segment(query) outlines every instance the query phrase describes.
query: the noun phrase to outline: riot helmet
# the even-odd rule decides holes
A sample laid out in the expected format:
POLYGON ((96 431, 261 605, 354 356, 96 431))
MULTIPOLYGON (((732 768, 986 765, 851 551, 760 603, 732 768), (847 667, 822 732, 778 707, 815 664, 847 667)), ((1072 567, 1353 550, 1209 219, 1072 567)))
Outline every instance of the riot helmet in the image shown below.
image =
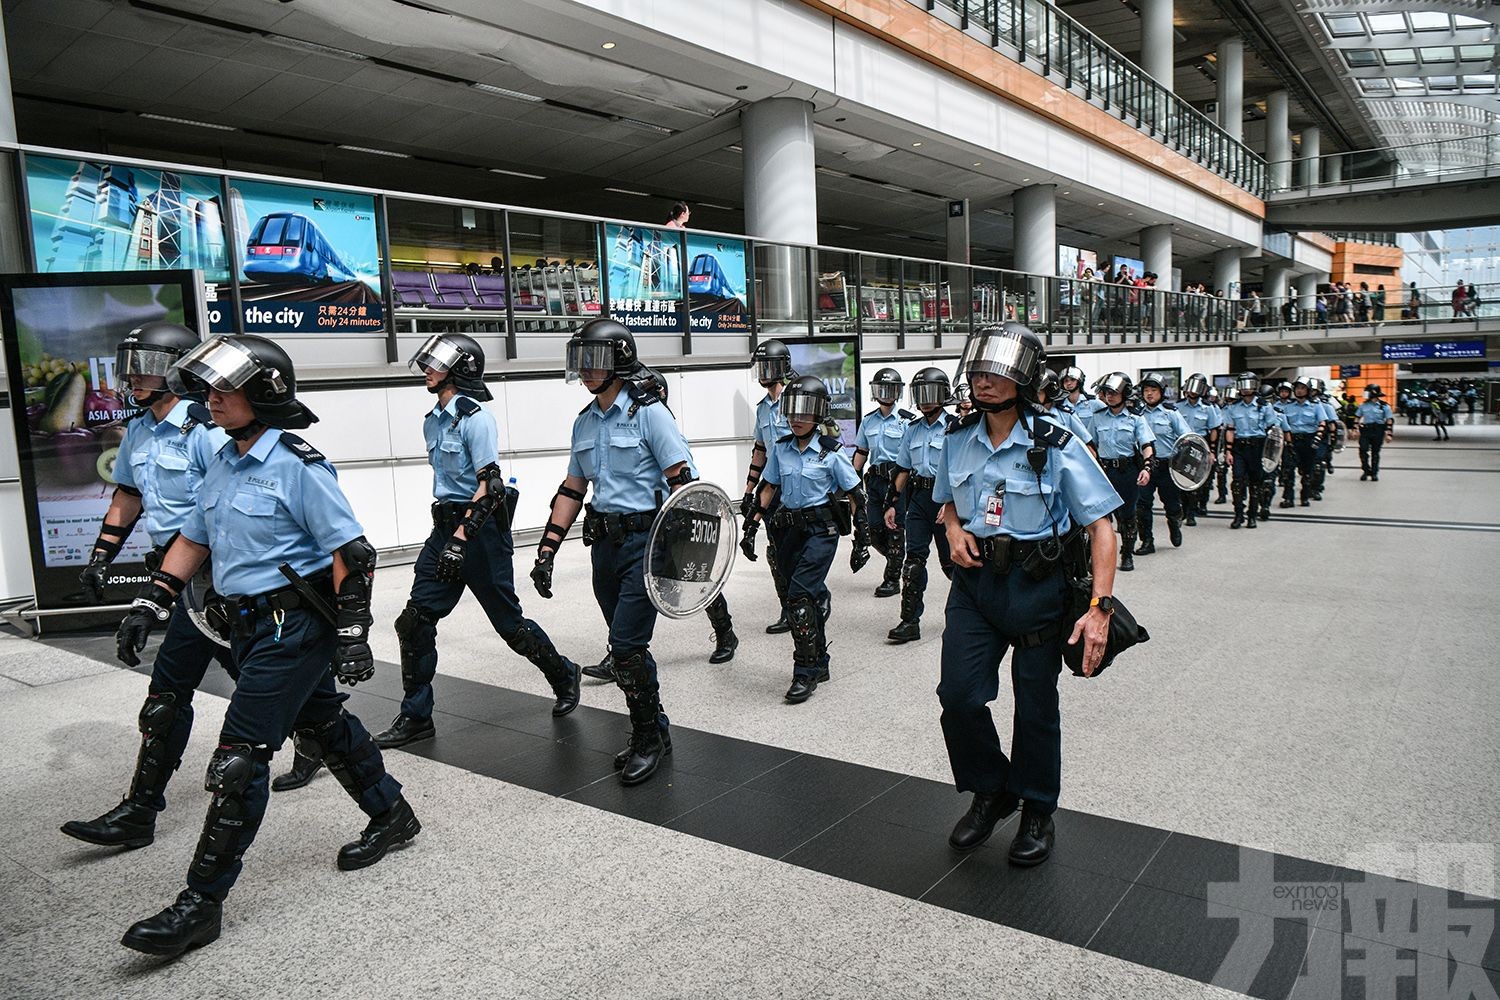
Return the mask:
POLYGON ((124 389, 132 394, 138 389, 149 392, 147 399, 135 401, 144 406, 152 405, 167 396, 166 378, 172 366, 184 355, 200 345, 198 335, 183 325, 162 321, 145 324, 130 331, 117 346, 115 370, 116 382, 124 389), (132 380, 145 377, 157 377, 163 379, 162 386, 154 387, 136 386, 132 380))
POLYGON ((1139 388, 1143 390, 1147 387, 1154 387, 1164 393, 1166 388, 1164 379, 1158 374, 1154 372, 1143 374, 1137 384, 1139 388))
POLYGON ((1283 380, 1276 385, 1275 392, 1278 396, 1283 392, 1289 395, 1293 392, 1293 383, 1285 380, 1283 380))
POLYGON ((896 403, 900 397, 905 384, 898 370, 887 367, 878 370, 874 375, 870 383, 870 389, 874 400, 881 405, 888 405, 896 403))
POLYGON ((781 382, 793 377, 790 349, 779 340, 771 339, 758 344, 752 353, 751 359, 757 381, 765 388, 776 382, 781 382))
POLYGON ((1383 395, 1383 391, 1380 385, 1373 383, 1369 383, 1365 388, 1365 395, 1378 398, 1383 395))
POLYGON ((793 421, 807 421, 816 425, 821 423, 829 416, 831 409, 831 396, 824 382, 819 378, 808 375, 799 377, 788 383, 779 401, 779 412, 789 423, 793 421))
POLYGON ((1205 395, 1205 399, 1211 403, 1218 404, 1221 399, 1220 392, 1216 386, 1210 386, 1205 395))
POLYGON ((1326 382, 1323 378, 1315 376, 1306 377, 1310 387, 1310 393, 1315 397, 1323 395, 1326 391, 1326 382))
POLYGON ((1302 388, 1306 390, 1307 395, 1315 395, 1317 391, 1315 384, 1315 379, 1304 375, 1299 375, 1292 383, 1292 389, 1294 393, 1297 388, 1302 388))
POLYGON ((1102 398, 1111 392, 1118 392, 1122 398, 1122 405, 1132 392, 1133 386, 1132 380, 1126 373, 1117 371, 1104 376, 1097 385, 1099 396, 1102 398))
POLYGON ((1039 375, 1045 360, 1045 348, 1039 337, 1025 326, 1016 322, 1006 322, 1002 326, 989 328, 972 333, 966 345, 963 360, 966 381, 972 381, 974 374, 986 374, 1007 379, 1022 387, 1030 385, 1039 375))
POLYGON ((1057 372, 1049 367, 1044 367, 1031 391, 1033 401, 1042 405, 1049 405, 1055 402, 1061 392, 1060 379, 1057 372))
POLYGON ((466 335, 454 333, 441 333, 429 337, 417 350, 409 362, 409 367, 415 374, 424 375, 428 369, 447 375, 443 380, 427 389, 436 395, 448 384, 479 401, 489 401, 493 398, 484 381, 485 361, 483 350, 477 342, 466 335))
POLYGON ((609 373, 610 377, 598 388, 589 390, 596 395, 607 391, 619 378, 633 375, 641 365, 633 335, 623 324, 613 319, 597 318, 586 323, 568 342, 566 349, 566 380, 571 383, 581 381, 581 373, 588 371, 601 371, 609 373))
POLYGON ((944 406, 953 401, 950 380, 946 373, 936 367, 927 367, 918 371, 910 384, 911 403, 919 408, 932 405, 944 406))
POLYGON ((215 336, 187 353, 173 366, 168 375, 168 387, 178 395, 204 402, 211 389, 225 393, 243 389, 254 414, 255 420, 244 428, 225 428, 227 434, 237 439, 245 437, 258 425, 291 430, 305 428, 318 420, 311 410, 296 398, 296 381, 291 359, 281 347, 267 338, 251 335, 237 336, 215 336))
POLYGON ((1081 367, 1069 366, 1064 368, 1060 374, 1060 385, 1066 391, 1070 393, 1075 390, 1082 390, 1085 382, 1085 374, 1081 367), (1074 381, 1073 389, 1068 388, 1067 383, 1070 379, 1074 381))
POLYGON ((1255 393, 1260 387, 1260 379, 1255 373, 1246 371, 1237 375, 1235 381, 1235 387, 1236 393, 1243 395, 1245 393, 1255 393))
POLYGON ((1204 397, 1210 392, 1211 387, 1206 376, 1202 373, 1193 373, 1184 381, 1182 390, 1185 395, 1204 397))
POLYGON ((961 415, 972 410, 972 400, 970 386, 965 382, 959 382, 953 386, 953 393, 955 405, 961 415))

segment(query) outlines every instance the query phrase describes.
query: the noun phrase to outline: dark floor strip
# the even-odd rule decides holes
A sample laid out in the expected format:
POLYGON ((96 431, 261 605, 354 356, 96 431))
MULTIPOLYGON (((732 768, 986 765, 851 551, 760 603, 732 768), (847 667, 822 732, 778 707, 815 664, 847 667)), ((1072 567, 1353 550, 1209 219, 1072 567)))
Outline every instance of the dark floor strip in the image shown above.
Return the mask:
MULTIPOLYGON (((1387 528, 1429 530, 1486 532, 1500 532, 1500 524, 1444 522, 1400 519, 1361 517, 1296 513, 1278 509, 1266 521, 1387 528)), ((1198 516, 1219 519, 1232 519, 1232 512, 1225 510, 1210 510, 1207 514, 1198 516)))
MULTIPOLYGON (((1066 809, 1056 813, 1057 843, 1052 860, 1035 870, 1010 867, 1005 854, 1019 818, 1012 816, 987 844, 969 855, 956 854, 945 840, 968 801, 948 784, 682 727, 673 727, 674 751, 652 781, 624 789, 610 758, 626 742, 628 719, 621 713, 580 705, 570 716, 553 720, 549 698, 439 674, 436 738, 407 748, 410 753, 667 828, 1206 983, 1273 1000, 1397 994, 1344 971, 1370 968, 1369 954, 1433 955, 1455 982, 1500 983, 1500 902, 1066 809)), ((375 678, 351 691, 348 707, 374 730, 396 714, 401 694, 399 666, 380 662, 375 678)), ((113 637, 60 635, 48 643, 113 663, 113 637)), ((202 688, 221 697, 233 693, 224 671, 211 669, 202 688)))
POLYGON ((1381 471, 1413 471, 1447 473, 1451 472, 1458 473, 1500 474, 1500 469, 1460 468, 1438 467, 1408 467, 1383 465, 1381 471))

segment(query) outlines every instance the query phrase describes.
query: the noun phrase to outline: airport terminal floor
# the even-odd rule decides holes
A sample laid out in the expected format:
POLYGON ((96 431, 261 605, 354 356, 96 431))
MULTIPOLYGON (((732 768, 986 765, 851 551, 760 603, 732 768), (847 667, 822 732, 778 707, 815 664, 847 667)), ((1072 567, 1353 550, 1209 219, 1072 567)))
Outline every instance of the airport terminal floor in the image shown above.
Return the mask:
MULTIPOLYGON (((1211 506, 1179 550, 1164 545, 1115 585, 1152 637, 1092 681, 1063 675, 1064 770, 1054 858, 1034 870, 1007 866, 1008 826, 972 855, 954 854, 945 838, 968 801, 953 791, 935 699, 944 583, 936 573, 921 641, 887 646, 898 602, 872 599, 878 563, 853 576, 842 558, 833 573, 832 680, 804 705, 784 704, 792 643, 762 631, 776 613, 765 561, 738 564, 726 592, 742 642, 732 663, 711 667, 708 622, 661 620, 654 640, 676 751, 649 783, 621 788, 609 760, 629 729, 617 689, 591 681, 575 714, 553 721, 541 677, 494 636, 471 598, 440 626, 436 738, 385 755, 424 825, 417 840, 365 872, 336 871, 333 854, 365 821, 325 771, 304 789, 275 794, 216 944, 164 965, 119 947, 120 933, 175 894, 202 827, 201 771, 213 747, 230 682, 216 672, 197 699, 193 739, 150 847, 120 854, 62 837, 60 823, 108 807, 127 779, 138 741, 133 721, 147 678, 114 662, 112 637, 0 638, 0 994, 9 997, 795 997, 1493 997, 1500 984, 1495 832, 1500 829, 1500 686, 1495 683, 1493 571, 1500 556, 1500 424, 1460 415, 1447 443, 1401 421, 1377 482, 1361 482, 1354 450, 1340 454, 1323 502, 1274 515, 1256 531, 1230 531, 1226 507, 1211 506)), ((575 660, 595 662, 605 646, 577 533, 561 550, 553 601, 522 589, 526 609, 575 660)), ((401 689, 393 621, 407 594, 411 568, 388 565, 376 574, 377 678, 353 691, 348 706, 376 731, 395 716, 401 689)), ((1008 744, 1006 684, 995 708, 1008 744)))

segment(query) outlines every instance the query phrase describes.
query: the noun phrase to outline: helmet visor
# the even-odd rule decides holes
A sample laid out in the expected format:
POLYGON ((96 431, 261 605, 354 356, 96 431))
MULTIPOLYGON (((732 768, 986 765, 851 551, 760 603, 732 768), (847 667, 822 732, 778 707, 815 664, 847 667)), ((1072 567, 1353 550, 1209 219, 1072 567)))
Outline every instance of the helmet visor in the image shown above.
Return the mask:
POLYGON ((764 383, 783 380, 790 375, 790 358, 781 354, 773 356, 757 358, 754 363, 755 373, 758 382, 764 383))
POLYGON ((946 383, 934 380, 925 380, 911 382, 910 391, 912 403, 918 407, 930 405, 945 405, 951 401, 949 387, 946 383))
POLYGON ((183 356, 168 372, 168 387, 178 395, 204 394, 208 389, 229 392, 242 388, 258 370, 258 363, 249 351, 224 337, 214 337, 183 356))
POLYGON ((453 368, 463 357, 465 352, 456 345, 448 341, 441 335, 434 335, 422 344, 409 361, 409 367, 416 374, 422 375, 428 369, 441 373, 445 373, 453 368))
POLYGON ((1101 395, 1114 392, 1124 395, 1128 394, 1131 386, 1130 379, 1126 375, 1117 372, 1106 376, 1099 381, 1098 388, 1101 395))
POLYGON ((153 376, 165 378, 178 357, 175 353, 151 347, 133 345, 128 347, 123 346, 117 350, 115 376, 118 384, 123 388, 130 389, 135 388, 131 380, 136 377, 153 376))
POLYGON ((872 396, 878 403, 894 403, 899 399, 902 387, 900 383, 890 382, 872 382, 870 385, 872 396))
POLYGON ((581 381, 581 373, 589 371, 601 371, 612 375, 615 365, 615 345, 608 341, 597 341, 585 342, 575 338, 568 343, 566 353, 566 381, 571 382, 581 381))
POLYGON ((1253 392, 1258 390, 1260 386, 1260 381, 1258 377, 1253 375, 1245 375, 1236 378, 1235 385, 1236 392, 1242 392, 1249 391, 1253 392))
POLYGON ((789 389, 782 393, 779 405, 781 415, 789 421, 804 421, 819 423, 829 415, 830 401, 825 395, 797 390, 789 389))
POLYGON ((1076 384, 1074 388, 1081 388, 1085 378, 1084 372, 1081 368, 1074 366, 1070 366, 1062 370, 1060 376, 1060 380, 1074 379, 1076 384))
POLYGON ((1208 392, 1209 386, 1206 377, 1201 374, 1194 373, 1183 384, 1183 393, 1199 396, 1203 396, 1208 392))
POLYGON ((970 380, 977 374, 986 374, 1009 379, 1021 386, 1031 384, 1041 360, 1041 352, 1035 343, 1004 330, 975 333, 966 346, 964 371, 970 380))

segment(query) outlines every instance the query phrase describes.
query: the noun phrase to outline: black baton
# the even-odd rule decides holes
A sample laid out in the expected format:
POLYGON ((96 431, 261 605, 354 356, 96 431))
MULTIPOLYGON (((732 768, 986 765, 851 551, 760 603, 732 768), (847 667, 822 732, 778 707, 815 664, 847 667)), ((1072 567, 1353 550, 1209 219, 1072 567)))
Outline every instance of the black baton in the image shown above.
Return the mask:
POLYGON ((311 584, 291 567, 289 563, 284 562, 277 568, 290 583, 301 599, 314 611, 332 625, 337 625, 336 616, 333 610, 311 584))

